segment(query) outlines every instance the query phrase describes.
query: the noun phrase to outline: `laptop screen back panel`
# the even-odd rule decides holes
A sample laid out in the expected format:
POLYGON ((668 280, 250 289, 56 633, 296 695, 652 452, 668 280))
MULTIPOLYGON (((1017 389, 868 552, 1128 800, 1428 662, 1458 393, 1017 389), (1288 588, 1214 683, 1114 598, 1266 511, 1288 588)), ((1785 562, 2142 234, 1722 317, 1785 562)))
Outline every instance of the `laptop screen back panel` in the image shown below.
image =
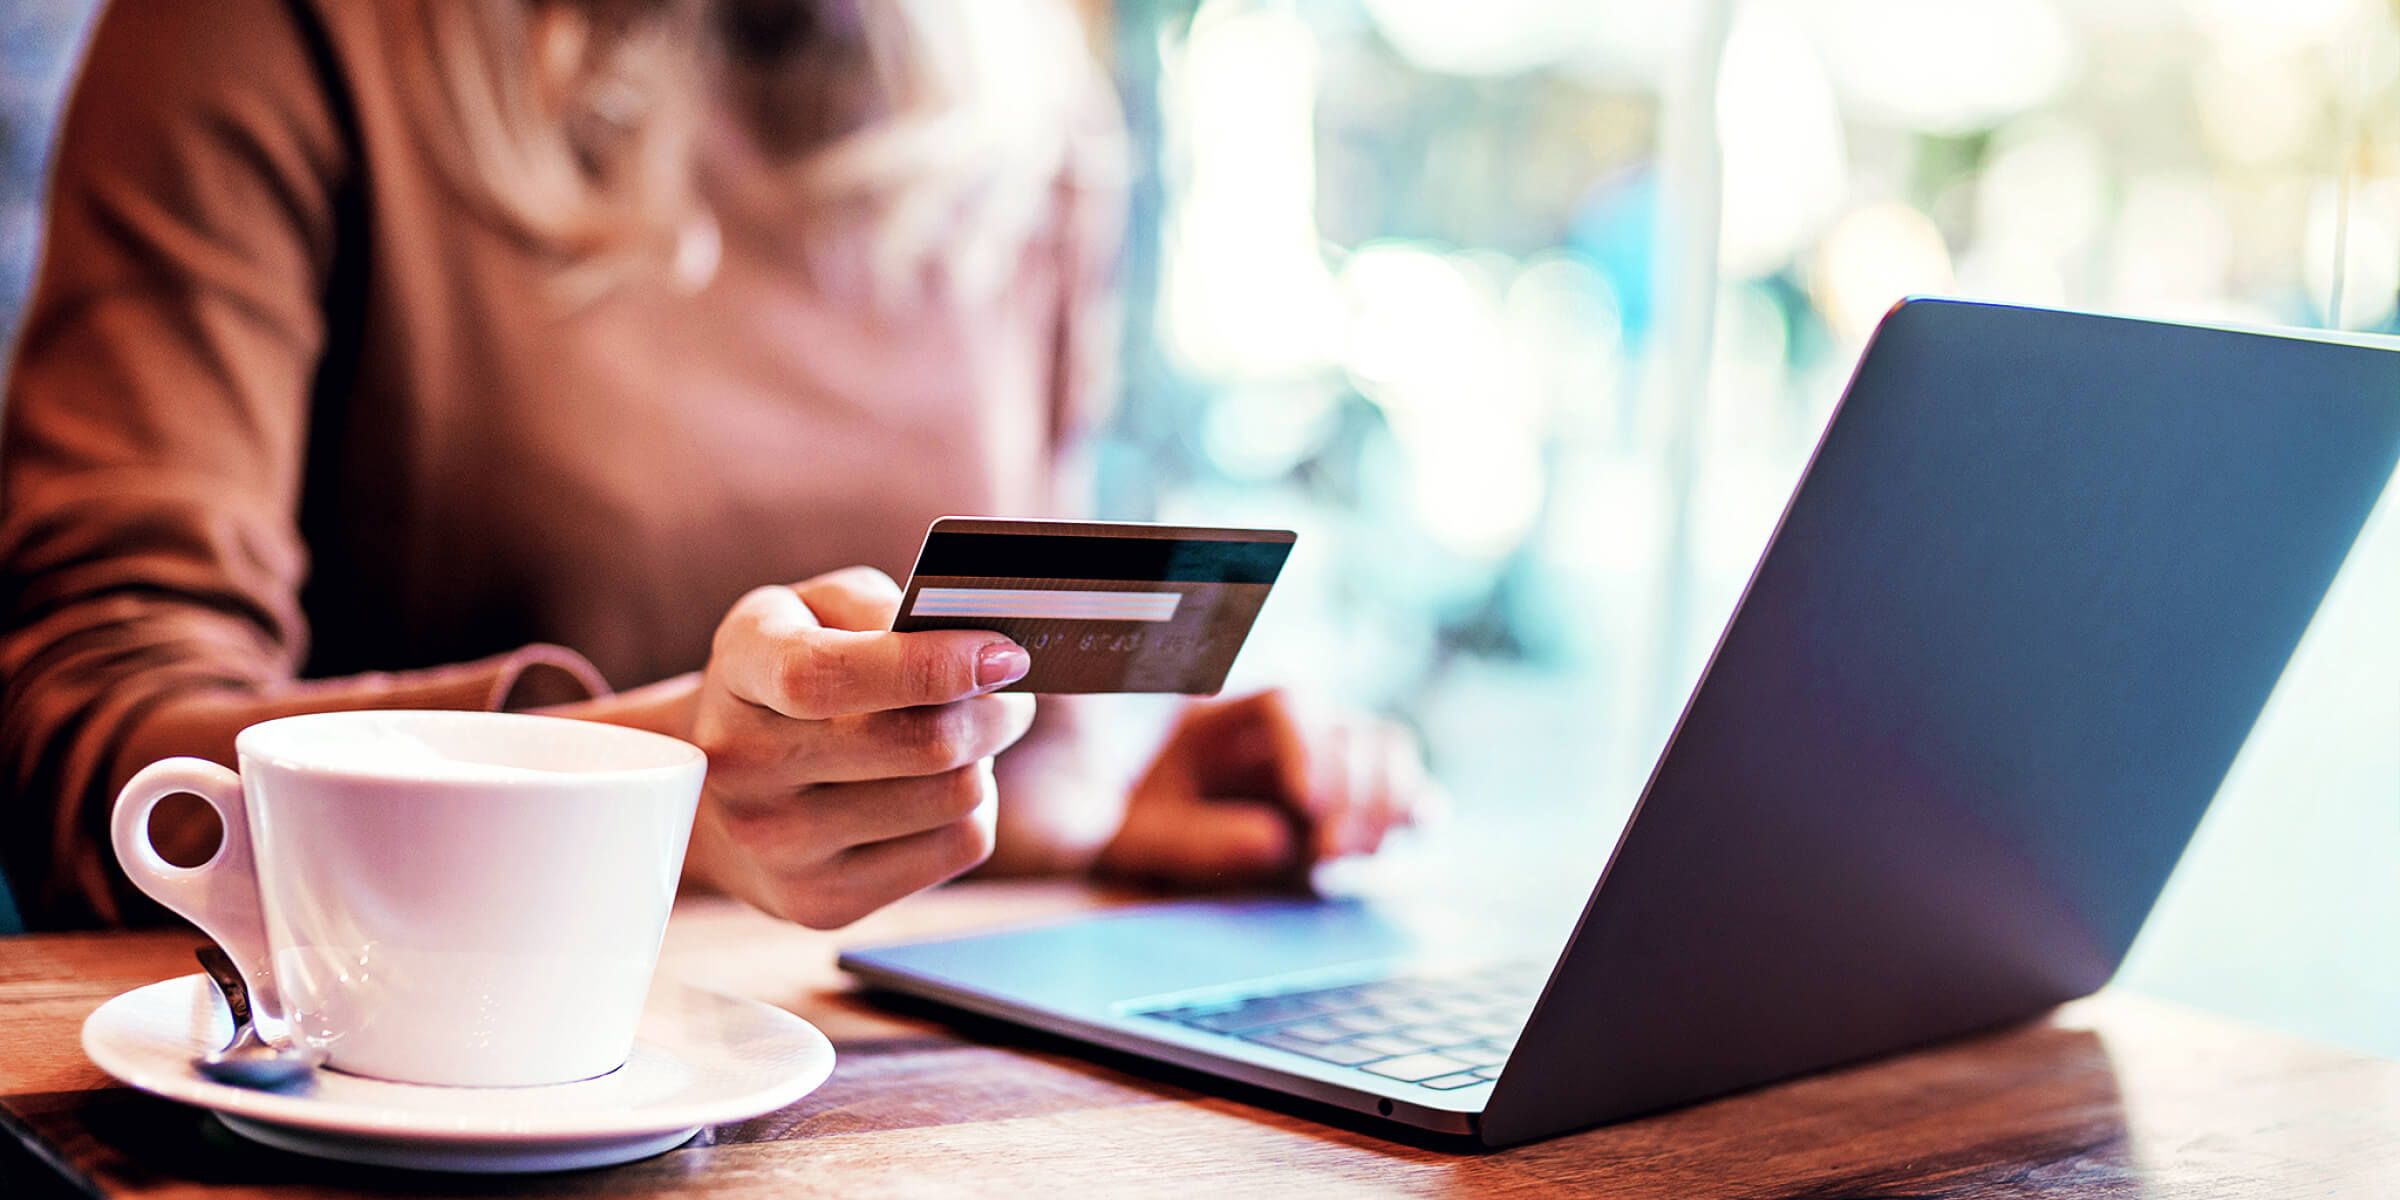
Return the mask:
POLYGON ((2024 1017, 2104 984, 2124 955, 2400 457, 2400 353, 2382 348, 1997 306, 1919 300, 1894 310, 1865 356, 1484 1115, 1484 1138, 1499 1145, 1620 1118, 2024 1017))

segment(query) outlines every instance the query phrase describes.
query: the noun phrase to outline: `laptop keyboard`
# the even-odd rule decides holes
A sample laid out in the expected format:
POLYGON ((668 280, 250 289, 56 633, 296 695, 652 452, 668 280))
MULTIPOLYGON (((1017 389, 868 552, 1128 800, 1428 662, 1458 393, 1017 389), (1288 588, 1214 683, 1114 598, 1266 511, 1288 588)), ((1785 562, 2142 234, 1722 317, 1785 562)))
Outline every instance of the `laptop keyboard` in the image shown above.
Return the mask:
POLYGON ((1139 1015, 1239 1039, 1434 1090, 1449 1091, 1488 1084, 1497 1078, 1540 992, 1540 964, 1516 962, 1456 973, 1413 975, 1323 989, 1269 993, 1235 999, 1142 1011, 1139 1015))

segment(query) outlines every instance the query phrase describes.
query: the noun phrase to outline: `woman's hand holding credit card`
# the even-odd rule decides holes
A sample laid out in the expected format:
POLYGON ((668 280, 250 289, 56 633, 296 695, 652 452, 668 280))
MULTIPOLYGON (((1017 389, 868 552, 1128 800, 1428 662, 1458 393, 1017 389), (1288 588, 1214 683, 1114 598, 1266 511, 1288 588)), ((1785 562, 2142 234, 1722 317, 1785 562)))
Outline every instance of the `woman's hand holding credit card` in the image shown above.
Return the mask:
POLYGON ((738 600, 717 627, 709 659, 689 700, 688 737, 707 754, 708 765, 686 873, 783 918, 818 928, 832 928, 981 864, 994 850, 997 790, 993 758, 1023 737, 1034 716, 1032 696, 991 694, 1022 676, 1031 663, 1016 644, 980 630, 893 634, 901 590, 881 571, 858 566, 792 585, 757 588, 738 600))
MULTIPOLYGON (((1032 665, 1008 690, 1054 693, 1217 693, 1222 686, 1295 542, 1289 531, 1118 523, 945 517, 930 527, 892 629, 904 632, 989 630, 1026 648, 1032 665)), ((1183 712, 1125 800, 1123 820, 1091 859, 1104 872, 1186 885, 1242 886, 1300 878, 1316 861, 1375 852, 1390 829, 1417 823, 1442 804, 1412 735, 1379 718, 1311 710, 1278 690, 1230 700, 1195 703, 1183 712)))

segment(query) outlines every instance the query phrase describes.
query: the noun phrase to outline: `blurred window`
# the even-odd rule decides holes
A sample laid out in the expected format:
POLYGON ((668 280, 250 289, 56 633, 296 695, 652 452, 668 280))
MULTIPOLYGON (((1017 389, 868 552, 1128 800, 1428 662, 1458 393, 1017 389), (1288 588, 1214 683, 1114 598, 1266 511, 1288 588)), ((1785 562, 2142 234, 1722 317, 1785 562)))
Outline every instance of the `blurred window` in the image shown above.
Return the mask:
MULTIPOLYGON (((1486 853, 1551 852, 1561 870, 1589 872, 1635 797, 1873 324, 1903 294, 1940 293, 2215 321, 2400 330, 2400 7, 2367 0, 1119 0, 1117 66, 1150 170, 1137 207, 1128 402, 1105 458, 1103 509, 1114 514, 1297 526, 1302 549, 1241 670, 1409 713, 1426 731, 1486 853), (1714 207, 1714 230, 1678 230, 1714 207)), ((2400 623, 2400 500, 2386 499, 2127 971, 2135 984, 2399 1054, 2400 960, 2357 948, 2400 943, 2400 623)))

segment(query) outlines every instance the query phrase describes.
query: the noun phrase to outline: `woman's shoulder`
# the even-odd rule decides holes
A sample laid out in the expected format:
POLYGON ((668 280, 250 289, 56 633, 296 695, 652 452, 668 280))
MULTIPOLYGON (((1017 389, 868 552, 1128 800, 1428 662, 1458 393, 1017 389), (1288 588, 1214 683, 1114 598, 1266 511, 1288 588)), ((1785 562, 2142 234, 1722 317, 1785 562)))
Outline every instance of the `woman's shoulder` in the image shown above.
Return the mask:
POLYGON ((204 4, 164 0, 116 0, 101 12, 86 48, 77 94, 115 101, 108 109, 169 114, 179 110, 210 121, 232 116, 257 119, 271 115, 278 104, 289 112, 296 95, 318 91, 309 29, 313 22, 300 4, 280 0, 212 0, 204 4))
POLYGON ((318 126, 326 136, 342 136, 365 110, 406 109, 410 91, 424 86, 429 55, 425 0, 115 0, 101 13, 88 46, 78 93, 107 97, 114 107, 231 126, 318 126))
POLYGON ((416 0, 115 0, 102 11, 87 45, 69 119, 112 150, 96 159, 115 169, 128 166, 144 147, 182 162, 221 146, 253 159, 298 155, 275 170, 303 169, 322 177, 343 169, 359 149, 361 113, 371 118, 407 107, 409 61, 423 55, 421 3, 416 0))

